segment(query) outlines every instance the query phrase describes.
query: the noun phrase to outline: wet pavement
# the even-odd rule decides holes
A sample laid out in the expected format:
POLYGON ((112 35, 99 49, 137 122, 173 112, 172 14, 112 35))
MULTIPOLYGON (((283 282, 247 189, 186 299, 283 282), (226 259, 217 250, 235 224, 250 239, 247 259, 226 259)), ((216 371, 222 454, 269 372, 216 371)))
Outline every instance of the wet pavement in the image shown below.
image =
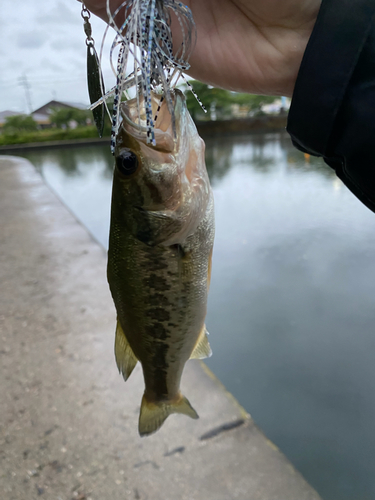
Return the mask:
POLYGON ((179 415, 172 415, 159 432, 147 438, 138 438, 137 421, 144 386, 139 365, 126 384, 118 374, 113 353, 115 312, 105 278, 106 258, 105 252, 45 185, 30 163, 23 159, 1 156, 0 164, 0 497, 9 500, 53 499, 58 500, 121 500, 125 499, 152 500, 316 500, 320 498, 272 443, 265 437, 252 420, 201 362, 192 361, 187 364, 181 388, 201 416, 198 422, 179 415))

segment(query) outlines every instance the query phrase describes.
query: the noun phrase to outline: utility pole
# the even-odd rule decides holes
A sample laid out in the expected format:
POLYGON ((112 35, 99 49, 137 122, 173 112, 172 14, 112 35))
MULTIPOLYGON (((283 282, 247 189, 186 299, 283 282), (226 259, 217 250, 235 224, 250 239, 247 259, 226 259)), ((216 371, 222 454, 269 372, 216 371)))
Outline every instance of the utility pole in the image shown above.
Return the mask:
POLYGON ((31 97, 30 92, 30 85, 27 79, 26 73, 19 78, 19 85, 23 86, 25 90, 26 99, 27 105, 29 109, 29 112, 31 115, 32 109, 31 97))

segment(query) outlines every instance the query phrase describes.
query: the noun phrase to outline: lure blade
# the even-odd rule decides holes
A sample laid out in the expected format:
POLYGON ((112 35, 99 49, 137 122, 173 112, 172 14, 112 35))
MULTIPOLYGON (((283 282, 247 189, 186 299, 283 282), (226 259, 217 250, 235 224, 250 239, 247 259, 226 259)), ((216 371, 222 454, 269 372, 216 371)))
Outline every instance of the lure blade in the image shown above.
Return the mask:
MULTIPOLYGON (((87 48, 87 78, 89 95, 91 104, 97 102, 105 92, 103 79, 100 68, 98 57, 95 48, 90 43, 87 48)), ((95 123, 100 137, 103 135, 105 110, 104 103, 103 103, 92 110, 95 123)))

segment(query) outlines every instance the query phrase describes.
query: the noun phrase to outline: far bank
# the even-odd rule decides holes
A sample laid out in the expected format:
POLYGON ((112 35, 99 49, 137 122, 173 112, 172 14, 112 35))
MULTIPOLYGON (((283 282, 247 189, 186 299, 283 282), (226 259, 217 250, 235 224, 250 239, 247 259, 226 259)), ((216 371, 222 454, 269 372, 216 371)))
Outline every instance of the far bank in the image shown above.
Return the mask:
MULTIPOLYGON (((281 114, 279 115, 265 115, 247 118, 209 121, 197 121, 196 125, 199 133, 203 138, 218 135, 230 135, 249 134, 280 131, 285 130, 287 121, 287 114, 281 114)), ((103 138, 95 137, 62 139, 50 141, 38 141, 35 135, 32 142, 28 142, 15 144, 8 144, 0 146, 0 153, 5 153, 29 150, 35 150, 49 148, 74 147, 88 145, 97 145, 110 144, 110 137, 104 137, 103 138)))

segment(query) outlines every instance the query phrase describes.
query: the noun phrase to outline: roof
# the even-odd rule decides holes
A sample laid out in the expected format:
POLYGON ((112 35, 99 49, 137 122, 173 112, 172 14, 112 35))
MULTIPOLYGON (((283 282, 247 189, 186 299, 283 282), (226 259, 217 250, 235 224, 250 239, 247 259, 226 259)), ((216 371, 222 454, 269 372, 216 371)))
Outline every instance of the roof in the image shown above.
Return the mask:
POLYGON ((23 114, 21 113, 9 110, 5 110, 0 112, 0 123, 1 125, 5 123, 5 119, 10 116, 13 116, 23 114))
POLYGON ((47 116, 47 117, 52 113, 54 109, 59 108, 68 108, 87 109, 87 106, 80 103, 66 102, 52 100, 39 108, 35 110, 31 113, 34 117, 35 114, 42 115, 45 117, 47 116))

